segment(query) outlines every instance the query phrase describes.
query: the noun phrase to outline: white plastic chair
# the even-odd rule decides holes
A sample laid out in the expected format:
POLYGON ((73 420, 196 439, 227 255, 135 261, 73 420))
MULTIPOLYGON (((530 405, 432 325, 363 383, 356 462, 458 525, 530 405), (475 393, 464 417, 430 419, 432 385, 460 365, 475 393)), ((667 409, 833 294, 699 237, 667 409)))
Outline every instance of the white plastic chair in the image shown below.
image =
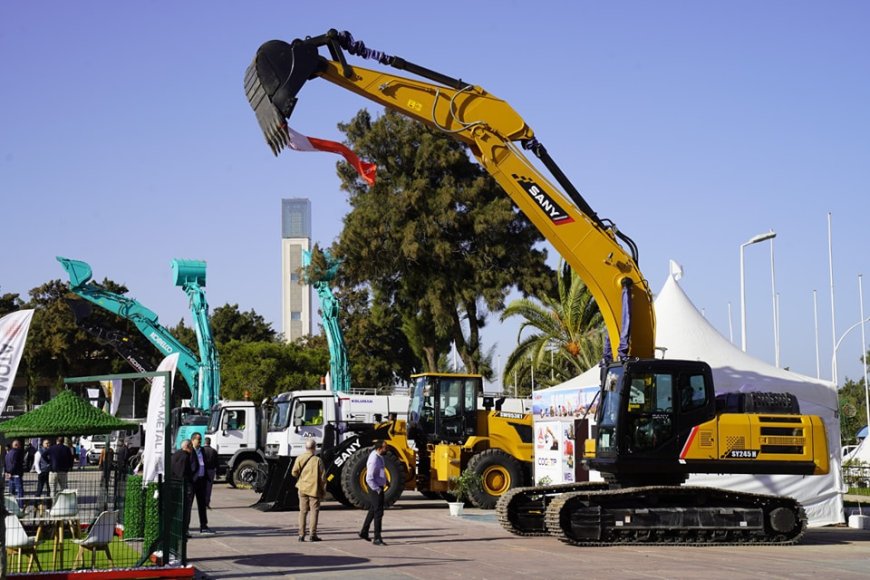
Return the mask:
POLYGON ((74 537, 78 537, 78 519, 77 490, 62 490, 56 496, 52 506, 49 511, 49 519, 55 523, 61 528, 68 523, 74 537))
POLYGON ((77 490, 61 490, 55 497, 48 515, 48 522, 53 525, 53 532, 54 540, 52 554, 52 564, 55 569, 63 567, 64 551, 64 528, 69 525, 73 538, 77 538, 79 534, 79 524, 77 498, 77 490))
POLYGON ((114 540, 118 511, 103 511, 89 528, 88 535, 84 538, 73 541, 80 546, 73 564, 73 569, 77 568, 79 561, 83 564, 84 550, 91 550, 91 568, 95 568, 96 550, 104 550, 110 566, 115 566, 109 550, 109 544, 114 540))
POLYGON ((28 536, 17 515, 7 515, 5 518, 5 546, 8 551, 13 553, 17 550, 18 558, 18 572, 21 573, 21 564, 22 554, 26 553, 30 555, 27 570, 27 574, 31 570, 34 560, 39 571, 42 571, 41 565, 38 559, 36 548, 36 538, 28 536))
POLYGON ((23 515, 20 507, 16 498, 4 494, 4 506, 6 511, 6 515, 13 515, 19 517, 23 515))

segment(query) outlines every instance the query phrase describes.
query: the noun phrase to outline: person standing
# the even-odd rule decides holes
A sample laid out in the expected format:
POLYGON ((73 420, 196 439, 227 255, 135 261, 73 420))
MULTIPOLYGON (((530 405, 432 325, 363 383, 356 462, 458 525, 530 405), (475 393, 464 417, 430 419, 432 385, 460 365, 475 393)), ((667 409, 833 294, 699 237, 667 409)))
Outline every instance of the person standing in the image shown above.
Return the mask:
POLYGON ((384 489, 387 483, 383 456, 387 450, 386 442, 382 440, 376 440, 372 451, 369 455, 367 462, 366 482, 370 491, 369 508, 362 529, 358 534, 360 538, 370 542, 369 530, 374 521, 374 538, 372 542, 375 545, 386 545, 382 538, 382 520, 384 508, 384 489))
POLYGON ((192 456, 192 467, 194 471, 193 480, 193 491, 197 503, 200 526, 200 533, 207 534, 211 534, 215 532, 208 527, 207 508, 207 485, 208 481, 205 469, 205 461, 201 444, 203 436, 199 433, 194 433, 191 438, 192 447, 193 451, 192 456))
POLYGON ((15 495, 20 509, 22 506, 23 490, 24 456, 24 452, 21 447, 21 441, 15 438, 11 443, 10 447, 5 456, 5 476, 8 495, 15 495))
POLYGON ((296 478, 296 483, 299 499, 299 518, 298 541, 303 542, 305 537, 307 515, 311 512, 310 525, 310 542, 322 541, 317 535, 317 527, 321 500, 325 495, 325 488, 326 484, 325 473, 321 459, 315 455, 316 441, 312 438, 306 438, 305 443, 305 452, 297 458, 291 471, 292 477, 296 478))
POLYGON ((122 434, 119 439, 115 456, 115 462, 114 467, 115 471, 114 490, 114 494, 116 505, 120 496, 119 492, 125 484, 127 477, 127 467, 129 450, 122 434))
POLYGON ((183 493, 183 527, 185 540, 190 538, 189 525, 191 514, 193 495, 193 466, 191 440, 183 440, 179 449, 172 456, 171 461, 172 477, 181 482, 183 493))
POLYGON ((47 452, 49 457, 49 482, 52 491, 55 495, 67 488, 68 482, 68 474, 73 465, 73 456, 68 446, 64 445, 64 437, 57 437, 55 444, 50 446, 47 452))
POLYGON ((206 484, 206 507, 211 510, 211 498, 214 480, 215 482, 218 466, 218 456, 217 452, 211 445, 211 437, 206 437, 202 451, 202 455, 204 460, 207 483, 206 484))
POLYGON ((43 489, 46 495, 51 495, 51 489, 49 485, 49 479, 50 461, 48 451, 50 447, 50 440, 46 438, 41 441, 40 447, 37 451, 34 457, 34 462, 33 469, 37 474, 37 479, 36 496, 43 496, 43 489))

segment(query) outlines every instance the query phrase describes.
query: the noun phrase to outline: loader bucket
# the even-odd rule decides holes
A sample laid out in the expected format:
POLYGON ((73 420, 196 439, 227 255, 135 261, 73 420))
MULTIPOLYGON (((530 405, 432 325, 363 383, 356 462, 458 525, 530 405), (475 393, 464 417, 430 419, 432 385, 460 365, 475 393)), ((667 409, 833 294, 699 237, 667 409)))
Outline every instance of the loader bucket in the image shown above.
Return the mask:
POLYGON ((56 258, 67 272, 70 279, 70 284, 72 288, 77 288, 85 285, 92 277, 92 270, 88 263, 81 261, 69 259, 58 256, 56 258))
POLYGON ((291 511, 299 509, 299 500, 294 478, 291 474, 294 458, 287 456, 282 456, 275 462, 269 462, 266 467, 267 473, 265 484, 260 498, 252 507, 264 512, 279 511, 291 511))
POLYGON ((272 40, 261 45, 253 61, 246 71, 244 81, 246 96, 256 115, 259 124, 272 151, 276 156, 284 148, 288 146, 290 141, 286 121, 292 113, 297 101, 297 94, 306 81, 314 76, 317 71, 321 59, 314 44, 296 40, 291 44, 278 40, 272 40))
POLYGON ((194 284, 202 287, 206 287, 206 262, 198 260, 172 259, 173 283, 177 286, 183 286, 186 284, 194 284))

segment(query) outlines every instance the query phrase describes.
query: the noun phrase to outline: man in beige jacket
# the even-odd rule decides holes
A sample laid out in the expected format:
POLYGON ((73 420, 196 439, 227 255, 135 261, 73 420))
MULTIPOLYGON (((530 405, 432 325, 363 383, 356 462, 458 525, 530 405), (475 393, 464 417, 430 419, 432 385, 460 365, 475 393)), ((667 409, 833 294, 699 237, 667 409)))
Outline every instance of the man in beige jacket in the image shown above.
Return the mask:
POLYGON ((310 542, 322 541, 317 535, 317 527, 320 503, 325 494, 325 473, 321 459, 314 454, 316 444, 314 438, 308 438, 305 442, 306 451, 295 460, 291 474, 295 478, 299 497, 299 521, 298 542, 304 542, 306 529, 306 521, 309 511, 311 512, 310 531, 310 542))

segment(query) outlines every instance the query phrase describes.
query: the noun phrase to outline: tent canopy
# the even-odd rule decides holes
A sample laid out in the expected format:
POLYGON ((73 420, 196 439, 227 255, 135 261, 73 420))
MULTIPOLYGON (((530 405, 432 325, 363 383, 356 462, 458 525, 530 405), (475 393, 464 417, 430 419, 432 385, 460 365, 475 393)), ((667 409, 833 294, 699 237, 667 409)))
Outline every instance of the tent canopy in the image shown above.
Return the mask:
POLYGON ((22 438, 48 436, 73 436, 108 433, 113 431, 134 428, 136 424, 120 420, 98 409, 69 390, 63 390, 60 394, 38 408, 15 418, 0 423, 0 432, 7 438, 22 438))

